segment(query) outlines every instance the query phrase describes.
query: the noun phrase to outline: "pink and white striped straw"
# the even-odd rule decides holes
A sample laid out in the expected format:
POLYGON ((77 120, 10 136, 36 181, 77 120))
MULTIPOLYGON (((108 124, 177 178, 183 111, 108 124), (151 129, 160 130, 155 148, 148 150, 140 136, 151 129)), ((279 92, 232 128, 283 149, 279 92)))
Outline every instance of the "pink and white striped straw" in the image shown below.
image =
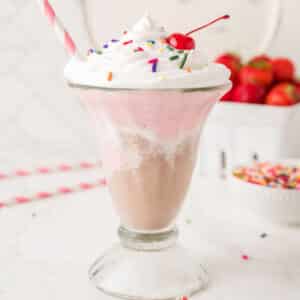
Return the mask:
POLYGON ((43 13, 49 20, 51 25, 56 33, 58 38, 64 46, 68 54, 72 57, 76 56, 76 57, 80 58, 76 45, 74 41, 69 33, 64 26, 62 22, 56 14, 55 11, 52 6, 49 2, 48 0, 37 0, 41 8, 43 13))
POLYGON ((5 200, 0 199, 0 209, 14 207, 21 204, 25 204, 35 202, 42 200, 46 200, 69 194, 74 194, 79 192, 83 192, 94 189, 104 187, 108 184, 105 178, 101 178, 96 181, 92 182, 82 182, 76 185, 72 186, 66 186, 64 185, 59 187, 55 190, 51 191, 46 191, 42 190, 30 196, 18 195, 5 200))
MULTIPOLYGON (((107 182, 105 178, 101 178, 96 181, 92 182, 81 182, 76 185, 72 186, 64 185, 59 186, 56 190, 50 191, 41 190, 38 192, 30 196, 20 195, 14 196, 7 199, 0 199, 0 209, 5 208, 13 207, 20 204, 24 204, 34 202, 41 200, 55 198, 59 196, 81 192, 106 186, 107 182)), ((55 166, 41 166, 36 168, 30 169, 19 168, 19 169, 9 172, 0 172, 0 180, 1 184, 5 181, 24 178, 26 177, 43 175, 44 176, 51 174, 59 173, 63 172, 63 173, 75 171, 87 171, 92 169, 101 168, 102 164, 101 162, 93 162, 83 161, 73 165, 65 163, 60 164, 55 166)))

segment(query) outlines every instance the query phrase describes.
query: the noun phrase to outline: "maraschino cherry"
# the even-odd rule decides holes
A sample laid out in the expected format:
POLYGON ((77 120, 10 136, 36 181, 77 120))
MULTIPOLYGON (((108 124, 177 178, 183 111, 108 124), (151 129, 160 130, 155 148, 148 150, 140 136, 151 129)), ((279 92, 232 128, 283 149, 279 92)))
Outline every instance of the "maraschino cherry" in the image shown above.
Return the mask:
POLYGON ((221 20, 228 19, 231 17, 229 15, 225 15, 223 16, 218 18, 208 23, 185 34, 179 33, 174 33, 167 37, 166 40, 167 44, 168 44, 174 48, 180 50, 191 50, 195 49, 196 43, 195 45, 195 41, 190 35, 196 32, 206 28, 217 22, 221 20))

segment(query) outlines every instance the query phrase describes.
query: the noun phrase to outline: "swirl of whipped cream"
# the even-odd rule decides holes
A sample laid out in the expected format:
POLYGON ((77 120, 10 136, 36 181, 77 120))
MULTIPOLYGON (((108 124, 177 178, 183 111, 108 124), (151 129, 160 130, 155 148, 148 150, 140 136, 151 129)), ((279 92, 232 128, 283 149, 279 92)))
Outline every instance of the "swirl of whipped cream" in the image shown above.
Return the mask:
POLYGON ((196 50, 179 51, 166 44, 165 40, 168 35, 163 27, 157 25, 150 16, 146 15, 128 32, 123 35, 119 40, 113 39, 102 46, 102 49, 96 50, 90 50, 86 60, 80 61, 74 58, 70 60, 65 69, 65 77, 70 83, 95 87, 112 88, 137 89, 186 89, 206 87, 212 87, 227 84, 229 84, 230 71, 222 65, 214 63, 208 63, 203 54, 196 50))

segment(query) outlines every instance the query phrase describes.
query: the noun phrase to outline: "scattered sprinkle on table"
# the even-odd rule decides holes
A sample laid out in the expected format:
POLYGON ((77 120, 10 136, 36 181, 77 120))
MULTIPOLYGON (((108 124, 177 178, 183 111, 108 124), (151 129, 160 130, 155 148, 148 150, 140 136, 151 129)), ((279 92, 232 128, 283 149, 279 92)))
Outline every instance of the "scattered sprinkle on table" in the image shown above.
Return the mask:
POLYGON ((242 260, 247 261, 251 258, 247 255, 242 255, 241 259, 242 257, 242 260))
POLYGON ((259 236, 264 239, 265 238, 269 236, 265 233, 263 233, 259 236))

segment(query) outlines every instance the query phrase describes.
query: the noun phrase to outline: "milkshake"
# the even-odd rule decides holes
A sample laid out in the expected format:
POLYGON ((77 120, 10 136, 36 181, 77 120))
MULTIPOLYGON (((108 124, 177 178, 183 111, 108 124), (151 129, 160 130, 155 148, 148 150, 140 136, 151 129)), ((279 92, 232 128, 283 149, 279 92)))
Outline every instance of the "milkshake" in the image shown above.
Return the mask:
POLYGON ((121 226, 119 232, 121 244, 99 259, 90 270, 90 277, 97 287, 108 294, 128 299, 171 299, 183 295, 191 295, 203 287, 206 282, 205 274, 195 265, 182 247, 176 243, 177 230, 174 224, 188 190, 197 156, 199 137, 206 118, 215 103, 230 87, 230 73, 224 66, 207 62, 201 51, 197 51, 192 46, 185 49, 174 46, 164 28, 159 25, 149 16, 144 16, 130 31, 126 32, 119 38, 114 38, 104 43, 101 49, 91 49, 85 62, 74 59, 66 66, 65 76, 72 88, 78 90, 83 104, 89 113, 98 136, 100 153, 106 175, 113 204, 120 219, 121 226))

